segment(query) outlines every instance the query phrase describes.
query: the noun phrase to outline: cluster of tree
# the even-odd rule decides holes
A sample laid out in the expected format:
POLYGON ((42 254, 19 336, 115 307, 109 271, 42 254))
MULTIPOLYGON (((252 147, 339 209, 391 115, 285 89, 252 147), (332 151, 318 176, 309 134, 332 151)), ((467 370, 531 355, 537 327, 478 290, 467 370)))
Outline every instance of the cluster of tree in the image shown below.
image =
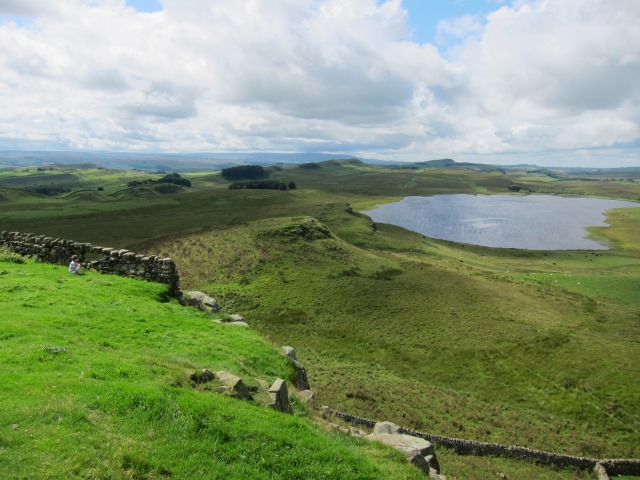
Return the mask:
POLYGON ((536 169, 534 170, 528 170, 527 173, 532 174, 538 174, 545 175, 551 178, 557 179, 561 179, 561 176, 557 173, 551 170, 547 169, 536 169))
POLYGON ((228 188, 232 190, 239 189, 266 189, 283 190, 296 189, 296 184, 292 181, 287 184, 283 182, 275 181, 277 180, 250 180, 246 181, 240 181, 232 183, 228 188))
POLYGON ((161 194, 168 194, 177 193, 182 189, 179 185, 167 183, 159 183, 154 186, 153 189, 157 192, 161 194))
POLYGON ((143 181, 138 181, 136 180, 128 182, 127 185, 129 187, 136 187, 146 185, 153 185, 156 181, 152 179, 147 179, 143 181))
POLYGON ((303 169, 317 169, 321 168, 319 164, 314 162, 310 162, 308 163, 304 163, 299 165, 298 168, 303 169))
POLYGON ((533 191, 530 187, 521 185, 513 184, 508 187, 509 192, 510 191, 515 192, 531 192, 533 191))
POLYGON ((221 170, 221 176, 226 179, 234 181, 237 180, 254 180, 266 178, 269 176, 268 170, 258 165, 245 165, 233 167, 225 168, 221 170))
POLYGON ((178 185, 182 186, 191 187, 191 181, 184 178, 180 175, 176 173, 172 173, 164 176, 158 180, 148 179, 141 181, 132 181, 128 182, 127 187, 134 187, 146 185, 162 184, 162 183, 178 185))
POLYGON ((66 193, 68 193, 72 190, 70 188, 56 187, 47 187, 41 186, 43 187, 38 187, 32 190, 30 190, 38 194, 49 196, 53 196, 60 195, 66 193))

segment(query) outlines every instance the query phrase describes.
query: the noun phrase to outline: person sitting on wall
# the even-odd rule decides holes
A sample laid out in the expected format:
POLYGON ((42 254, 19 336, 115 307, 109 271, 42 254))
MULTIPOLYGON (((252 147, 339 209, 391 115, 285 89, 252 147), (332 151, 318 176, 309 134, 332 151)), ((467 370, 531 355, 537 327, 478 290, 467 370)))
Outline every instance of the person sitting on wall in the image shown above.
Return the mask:
POLYGON ((71 258, 71 261, 68 267, 68 269, 69 273, 74 274, 78 274, 81 267, 81 265, 78 261, 78 256, 74 254, 71 258))

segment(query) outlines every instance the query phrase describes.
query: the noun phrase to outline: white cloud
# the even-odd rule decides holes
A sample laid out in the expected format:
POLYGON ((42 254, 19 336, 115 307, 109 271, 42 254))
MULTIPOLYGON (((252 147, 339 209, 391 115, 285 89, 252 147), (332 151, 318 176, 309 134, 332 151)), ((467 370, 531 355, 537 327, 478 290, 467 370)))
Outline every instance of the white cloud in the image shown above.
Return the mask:
POLYGON ((635 0, 520 1, 499 8, 485 18, 467 17, 440 24, 440 32, 448 37, 448 52, 411 42, 407 16, 400 0, 216 0, 163 0, 163 11, 142 14, 127 6, 124 0, 20 0, 0 0, 0 14, 29 17, 25 25, 0 17, 0 148, 26 147, 166 151, 231 151, 236 150, 313 151, 342 151, 365 156, 420 160, 441 156, 510 163, 507 154, 519 157, 532 153, 538 161, 546 151, 551 159, 571 158, 583 162, 585 155, 563 155, 567 152, 597 150, 593 157, 605 158, 608 147, 617 163, 638 164, 640 100, 640 4, 635 0))

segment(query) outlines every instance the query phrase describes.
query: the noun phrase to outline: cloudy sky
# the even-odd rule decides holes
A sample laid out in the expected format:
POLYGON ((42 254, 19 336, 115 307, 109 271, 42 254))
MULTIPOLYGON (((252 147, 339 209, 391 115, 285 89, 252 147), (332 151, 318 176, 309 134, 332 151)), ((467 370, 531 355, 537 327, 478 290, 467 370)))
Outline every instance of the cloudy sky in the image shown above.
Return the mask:
POLYGON ((158 152, 327 152, 382 159, 416 161, 447 157, 462 161, 508 164, 529 162, 541 165, 640 166, 640 0, 16 0, 0 0, 0 150, 17 149, 158 152))

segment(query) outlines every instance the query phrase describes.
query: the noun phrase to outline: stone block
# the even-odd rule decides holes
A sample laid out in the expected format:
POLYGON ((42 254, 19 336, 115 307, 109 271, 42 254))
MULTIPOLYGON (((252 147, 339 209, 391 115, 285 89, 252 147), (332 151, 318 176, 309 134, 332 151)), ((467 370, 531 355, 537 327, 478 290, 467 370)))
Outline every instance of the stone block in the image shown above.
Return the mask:
POLYGON ((194 291, 188 291, 183 294, 185 301, 188 305, 210 313, 214 313, 219 311, 220 307, 218 303, 214 298, 210 297, 202 292, 194 291))
POLYGON ((374 427, 373 434, 399 434, 401 427, 391 422, 385 422, 377 422, 374 427))
POLYGON ((226 389, 228 394, 234 397, 246 400, 252 400, 252 397, 249 392, 246 386, 240 378, 228 372, 223 371, 215 372, 215 377, 219 380, 226 389))
POLYGON ((282 379, 277 379, 269 389, 269 393, 271 397, 272 401, 271 406, 278 411, 291 414, 293 413, 289 400, 288 395, 288 390, 286 382, 282 379))
POLYGON ((295 348, 288 346, 283 346, 282 348, 284 355, 292 359, 297 361, 295 348))

